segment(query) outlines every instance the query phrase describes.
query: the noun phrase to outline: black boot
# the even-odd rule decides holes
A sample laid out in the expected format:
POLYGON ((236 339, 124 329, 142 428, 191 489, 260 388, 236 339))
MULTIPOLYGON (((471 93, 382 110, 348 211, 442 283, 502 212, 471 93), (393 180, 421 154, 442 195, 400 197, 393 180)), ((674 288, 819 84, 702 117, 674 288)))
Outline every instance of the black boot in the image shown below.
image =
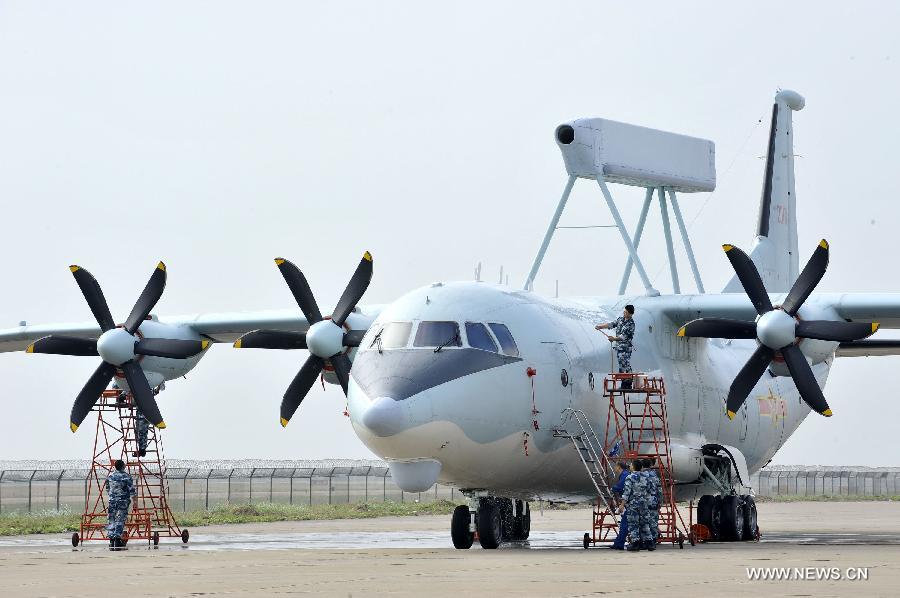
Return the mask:
POLYGON ((646 550, 650 551, 654 551, 656 548, 656 542, 653 540, 649 540, 644 542, 644 546, 646 550))
POLYGON ((633 542, 628 544, 625 548, 626 551, 640 551, 642 547, 640 542, 633 542))

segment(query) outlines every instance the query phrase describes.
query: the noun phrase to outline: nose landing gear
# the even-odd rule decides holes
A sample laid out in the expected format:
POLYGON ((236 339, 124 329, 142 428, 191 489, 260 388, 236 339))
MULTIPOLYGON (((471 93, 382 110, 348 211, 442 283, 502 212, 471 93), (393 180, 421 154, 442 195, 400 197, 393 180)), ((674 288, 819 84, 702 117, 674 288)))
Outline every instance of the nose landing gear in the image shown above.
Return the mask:
POLYGON ((476 535, 482 548, 487 549, 496 549, 504 542, 521 542, 527 540, 530 534, 530 507, 525 501, 496 497, 480 497, 474 514, 467 505, 456 506, 451 521, 451 536, 455 549, 468 549, 473 545, 476 535))

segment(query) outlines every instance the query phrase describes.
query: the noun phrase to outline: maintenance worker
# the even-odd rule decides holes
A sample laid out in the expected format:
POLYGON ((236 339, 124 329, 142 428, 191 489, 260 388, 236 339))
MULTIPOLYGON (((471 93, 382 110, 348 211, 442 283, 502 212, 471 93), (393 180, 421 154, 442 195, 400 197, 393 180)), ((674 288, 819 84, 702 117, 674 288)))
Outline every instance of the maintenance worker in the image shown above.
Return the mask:
POLYGON ((136 426, 138 443, 138 452, 133 456, 138 457, 145 457, 148 444, 148 440, 149 422, 140 410, 136 406, 135 411, 136 426))
POLYGON ((632 463, 632 473, 626 477, 622 496, 625 503, 620 508, 620 514, 627 513, 627 518, 629 543, 625 549, 629 551, 638 551, 650 545, 650 531, 647 522, 647 506, 649 497, 648 478, 640 473, 644 465, 642 459, 635 459, 632 463))
MULTIPOLYGON (((633 339, 635 331, 635 324, 633 318, 635 310, 634 305, 628 304, 624 308, 622 316, 611 322, 598 324, 595 328, 596 330, 611 329, 615 329, 615 336, 606 336, 610 342, 616 342, 616 349, 619 373, 632 373, 631 358, 633 350, 633 339)), ((633 381, 629 379, 622 382, 622 388, 631 388, 633 381)))
MULTIPOLYGON (((615 496, 622 502, 622 495, 624 491, 625 482, 630 472, 628 464, 624 461, 619 461, 616 465, 616 471, 618 475, 616 484, 612 486, 612 490, 615 496)), ((628 528, 627 513, 620 515, 619 521, 618 534, 611 547, 613 549, 620 550, 624 550, 628 532, 628 528)))
POLYGON ((105 482, 108 498, 108 517, 107 534, 110 541, 110 549, 125 547, 122 537, 132 497, 137 493, 132 477, 125 469, 125 463, 120 459, 115 461, 115 470, 110 474, 105 482))
MULTIPOLYGON (((663 496, 662 488, 660 479, 655 469, 656 465, 656 458, 646 458, 643 463, 643 473, 647 477, 649 489, 648 512, 648 525, 650 530, 652 546, 655 546, 658 541, 659 533, 659 517, 663 496)), ((648 548, 652 550, 655 548, 648 548)))

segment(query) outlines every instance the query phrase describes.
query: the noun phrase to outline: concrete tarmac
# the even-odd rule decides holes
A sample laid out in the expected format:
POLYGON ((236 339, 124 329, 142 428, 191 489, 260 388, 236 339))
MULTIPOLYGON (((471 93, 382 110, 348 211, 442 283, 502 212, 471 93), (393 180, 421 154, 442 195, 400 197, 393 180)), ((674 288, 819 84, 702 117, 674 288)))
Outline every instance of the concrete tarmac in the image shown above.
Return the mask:
POLYGON ((468 593, 520 596, 583 596, 601 594, 732 596, 753 595, 900 596, 900 504, 885 502, 858 503, 765 503, 758 505, 762 542, 707 544, 682 549, 664 545, 654 552, 625 553, 604 548, 581 549, 581 536, 590 524, 590 510, 533 511, 531 541, 494 550, 454 551, 449 540, 449 517, 416 517, 215 526, 195 529, 188 545, 166 538, 157 550, 132 541, 128 550, 113 553, 99 543, 73 549, 64 535, 0 538, 0 591, 7 596, 179 596, 200 595, 455 596, 468 593), (748 567, 788 567, 792 580, 748 580, 748 567), (869 579, 848 579, 862 576, 865 569, 869 579))

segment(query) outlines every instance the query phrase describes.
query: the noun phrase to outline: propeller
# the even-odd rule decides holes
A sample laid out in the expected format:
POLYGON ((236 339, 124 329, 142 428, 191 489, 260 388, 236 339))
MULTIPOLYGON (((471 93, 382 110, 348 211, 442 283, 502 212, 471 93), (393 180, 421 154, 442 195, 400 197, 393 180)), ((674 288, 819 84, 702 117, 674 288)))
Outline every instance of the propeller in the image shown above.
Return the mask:
POLYGON ((271 330, 257 330, 244 334, 234 344, 235 348, 294 349, 308 349, 310 354, 284 394, 280 410, 280 423, 285 427, 326 365, 330 364, 345 394, 348 388, 351 363, 344 348, 359 346, 365 330, 344 331, 343 325, 370 284, 373 271, 373 258, 367 250, 362 258, 329 319, 323 318, 307 280, 298 267, 285 258, 276 258, 275 262, 309 324, 309 330, 305 333, 271 330))
POLYGON ((730 387, 726 402, 727 416, 732 419, 772 361, 781 355, 802 398, 813 410, 827 417, 832 413, 807 361, 798 345, 801 339, 816 339, 825 341, 844 342, 867 338, 879 328, 877 323, 818 320, 800 320, 797 316, 798 311, 825 274, 829 260, 829 245, 823 238, 780 306, 773 306, 756 267, 748 255, 733 245, 723 245, 723 249, 759 316, 755 322, 716 318, 701 318, 687 323, 677 332, 678 336, 693 337, 740 339, 757 339, 759 346, 738 374, 730 387))
POLYGON ((116 326, 98 282, 87 270, 76 265, 69 267, 101 329, 101 334, 97 340, 59 335, 52 335, 39 339, 27 347, 26 352, 33 353, 101 357, 103 361, 76 397, 70 416, 70 430, 75 433, 119 369, 123 372, 137 406, 147 419, 160 429, 166 427, 145 374, 137 362, 139 355, 183 359, 197 355, 208 347, 209 340, 198 341, 139 337, 134 334, 161 297, 166 284, 166 269, 163 262, 159 262, 125 322, 120 328, 116 326))

